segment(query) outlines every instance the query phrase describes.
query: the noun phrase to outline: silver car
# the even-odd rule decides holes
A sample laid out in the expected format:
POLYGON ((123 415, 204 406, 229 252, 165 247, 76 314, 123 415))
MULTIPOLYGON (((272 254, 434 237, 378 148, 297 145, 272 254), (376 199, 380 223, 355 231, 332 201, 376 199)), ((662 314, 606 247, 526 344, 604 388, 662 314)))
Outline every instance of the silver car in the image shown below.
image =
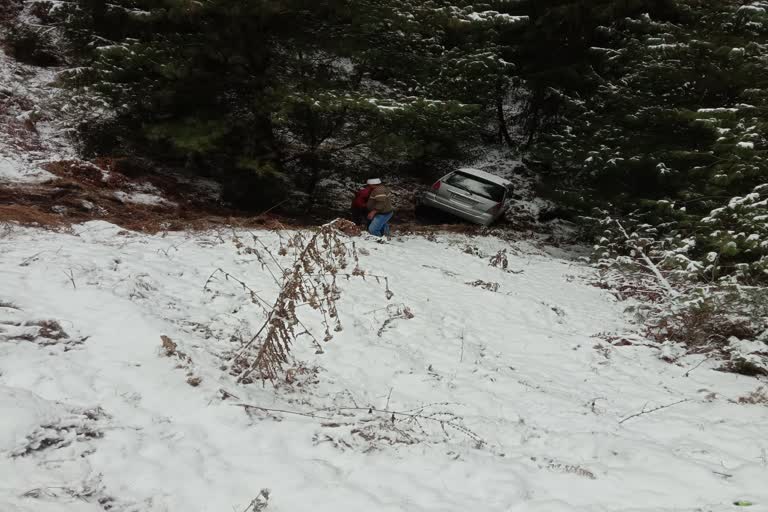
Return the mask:
POLYGON ((504 204, 511 185, 509 181, 494 175, 480 170, 468 168, 462 168, 441 178, 432 185, 431 189, 423 195, 420 201, 420 205, 430 207, 444 211, 469 221, 485 226, 489 226, 503 214, 504 204))

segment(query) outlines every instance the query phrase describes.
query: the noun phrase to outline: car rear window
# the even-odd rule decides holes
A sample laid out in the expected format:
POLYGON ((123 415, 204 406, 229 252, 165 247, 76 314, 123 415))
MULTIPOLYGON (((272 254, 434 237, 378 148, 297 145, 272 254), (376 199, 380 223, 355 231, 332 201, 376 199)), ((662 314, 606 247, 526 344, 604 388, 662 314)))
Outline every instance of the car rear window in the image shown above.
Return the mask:
POLYGON ((447 184, 498 202, 503 200, 506 189, 500 185, 476 176, 471 175, 460 171, 456 171, 446 181, 447 184))

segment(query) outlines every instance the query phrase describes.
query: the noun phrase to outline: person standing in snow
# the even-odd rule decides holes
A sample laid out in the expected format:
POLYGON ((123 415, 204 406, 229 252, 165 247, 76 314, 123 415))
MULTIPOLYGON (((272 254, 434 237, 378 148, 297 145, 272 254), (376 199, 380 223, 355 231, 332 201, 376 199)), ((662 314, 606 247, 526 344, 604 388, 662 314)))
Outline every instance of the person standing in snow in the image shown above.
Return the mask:
POLYGON ((365 227, 367 229, 369 224, 367 203, 373 186, 367 183, 366 186, 359 190, 356 194, 352 202, 351 209, 352 220, 356 225, 365 227))
POLYGON ((391 201, 391 193, 389 189, 383 185, 380 179, 370 179, 367 183, 371 188, 370 194, 367 202, 368 218, 370 222, 368 229, 369 233, 375 236, 389 235, 390 231, 389 221, 392 219, 394 212, 391 201))

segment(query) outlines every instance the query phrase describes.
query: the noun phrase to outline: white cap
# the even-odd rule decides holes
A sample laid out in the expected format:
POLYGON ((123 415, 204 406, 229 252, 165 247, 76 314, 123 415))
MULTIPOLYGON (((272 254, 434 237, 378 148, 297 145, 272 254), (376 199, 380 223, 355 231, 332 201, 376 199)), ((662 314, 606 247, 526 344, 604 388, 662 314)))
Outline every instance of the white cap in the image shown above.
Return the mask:
POLYGON ((379 185, 382 183, 381 179, 376 178, 372 178, 372 179, 367 180, 367 184, 370 185, 379 185))

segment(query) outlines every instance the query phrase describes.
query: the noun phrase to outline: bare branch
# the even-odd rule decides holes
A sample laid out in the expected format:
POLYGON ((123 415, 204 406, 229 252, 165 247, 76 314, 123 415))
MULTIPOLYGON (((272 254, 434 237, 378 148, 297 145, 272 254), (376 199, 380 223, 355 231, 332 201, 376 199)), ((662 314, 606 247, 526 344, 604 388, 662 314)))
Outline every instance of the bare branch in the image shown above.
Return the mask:
POLYGON ((697 365, 685 372, 684 377, 689 377, 689 375, 712 357, 712 354, 708 354, 704 359, 697 364, 697 365))
POLYGON ((638 417, 642 415, 649 414, 681 404, 690 401, 689 399, 685 399, 669 404, 646 410, 647 403, 640 412, 630 415, 619 421, 619 424, 622 424, 630 419, 638 417))
POLYGON ((76 290, 77 288, 75 281, 73 272, 71 268, 67 270, 69 271, 64 272, 67 276, 69 279, 74 289, 76 290))
MULTIPOLYGON (((672 287, 668 280, 663 275, 659 269, 639 246, 635 246, 634 249, 638 252, 645 262, 650 270, 655 276, 669 296, 674 297, 678 295, 678 294, 672 287)), ((632 239, 620 222, 617 220, 615 221, 622 233, 628 241, 632 239)))

